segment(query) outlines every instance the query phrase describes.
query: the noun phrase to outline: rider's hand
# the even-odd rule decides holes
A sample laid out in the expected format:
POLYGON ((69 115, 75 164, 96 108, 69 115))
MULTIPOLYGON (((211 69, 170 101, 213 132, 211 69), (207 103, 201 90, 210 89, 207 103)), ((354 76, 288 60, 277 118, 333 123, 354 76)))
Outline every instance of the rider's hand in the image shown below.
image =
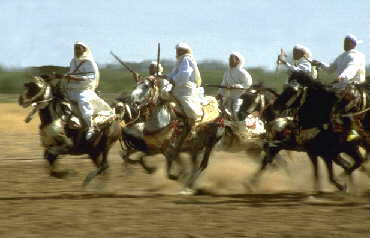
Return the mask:
POLYGON ((74 77, 70 75, 66 75, 65 78, 71 80, 75 80, 75 77, 74 77))
POLYGON ((277 60, 278 64, 283 63, 281 64, 286 64, 286 60, 285 62, 284 57, 283 55, 278 55, 278 59, 277 60))
POLYGON ((320 61, 316 60, 312 60, 311 63, 311 65, 316 66, 321 66, 322 64, 320 61))
POLYGON ((136 81, 139 79, 140 75, 136 72, 131 72, 133 77, 136 81))

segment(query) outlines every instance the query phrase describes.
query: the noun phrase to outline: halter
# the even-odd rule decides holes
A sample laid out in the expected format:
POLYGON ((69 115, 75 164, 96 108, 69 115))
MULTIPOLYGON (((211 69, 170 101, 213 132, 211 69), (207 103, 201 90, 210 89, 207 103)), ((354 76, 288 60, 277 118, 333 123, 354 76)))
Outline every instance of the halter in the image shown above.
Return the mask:
POLYGON ((140 113, 141 109, 145 110, 143 113, 142 114, 147 118, 149 117, 149 113, 151 112, 153 108, 156 104, 156 102, 159 97, 159 89, 157 85, 156 84, 156 79, 154 79, 152 80, 147 78, 143 81, 147 80, 149 81, 151 85, 150 84, 149 96, 146 103, 143 103, 143 104, 139 106, 139 111, 140 113), (146 110, 144 109, 148 109, 146 110))
POLYGON ((54 98, 50 96, 51 97, 40 101, 34 102, 32 103, 33 100, 44 95, 51 95, 51 88, 49 85, 45 84, 44 85, 42 89, 41 89, 39 93, 38 93, 30 99, 26 100, 31 103, 33 104, 30 104, 34 107, 25 119, 26 124, 27 123, 30 122, 33 118, 34 114, 39 110, 45 108, 49 103, 49 102, 53 100, 54 98))

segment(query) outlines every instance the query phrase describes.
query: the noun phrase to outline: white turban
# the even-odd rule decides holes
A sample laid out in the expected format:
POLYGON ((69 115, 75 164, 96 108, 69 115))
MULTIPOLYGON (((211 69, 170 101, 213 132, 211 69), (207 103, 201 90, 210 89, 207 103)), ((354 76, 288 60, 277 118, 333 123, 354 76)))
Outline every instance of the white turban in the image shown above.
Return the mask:
POLYGON ((363 41, 362 40, 358 40, 357 37, 351 34, 350 34, 346 36, 345 35, 345 39, 348 39, 355 43, 356 45, 362 43, 363 41))
POLYGON ((240 61, 239 64, 235 67, 239 68, 243 68, 245 63, 245 59, 241 53, 237 52, 233 52, 229 55, 232 56, 230 55, 236 56, 239 60, 240 61))
POLYGON ((92 60, 93 62, 93 57, 91 51, 88 46, 85 43, 78 41, 73 45, 80 45, 84 47, 85 49, 85 50, 81 56, 79 57, 77 57, 75 56, 76 59, 81 60, 92 60))
POLYGON ((295 49, 303 51, 305 56, 308 58, 311 58, 312 56, 312 54, 310 50, 306 47, 300 44, 296 44, 293 49, 295 49))
POLYGON ((185 42, 181 42, 177 44, 175 48, 176 49, 182 49, 192 51, 191 47, 185 42))
POLYGON ((156 61, 152 61, 150 65, 154 65, 153 66, 157 67, 159 74, 160 73, 164 72, 163 71, 163 68, 161 64, 158 65, 158 68, 157 66, 157 62, 156 61))

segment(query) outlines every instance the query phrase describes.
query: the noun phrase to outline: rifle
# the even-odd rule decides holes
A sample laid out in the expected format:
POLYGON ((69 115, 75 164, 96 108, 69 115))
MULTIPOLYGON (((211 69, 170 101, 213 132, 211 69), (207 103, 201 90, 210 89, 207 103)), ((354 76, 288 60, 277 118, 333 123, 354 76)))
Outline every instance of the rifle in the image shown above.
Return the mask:
MULTIPOLYGON (((278 58, 276 62, 276 66, 275 73, 278 73, 280 62, 279 57, 278 58)), ((287 56, 283 49, 281 47, 280 52, 281 53, 278 55, 282 57, 286 57, 287 56)))
POLYGON ((209 84, 205 84, 205 87, 213 87, 226 89, 239 90, 250 90, 247 88, 241 88, 231 87, 219 85, 209 84))
POLYGON ((126 64, 116 55, 111 51, 110 53, 121 65, 131 73, 137 74, 136 73, 135 71, 134 71, 126 64))
POLYGON ((159 74, 159 70, 160 56, 160 43, 158 43, 157 56, 157 66, 156 75, 158 78, 159 74))

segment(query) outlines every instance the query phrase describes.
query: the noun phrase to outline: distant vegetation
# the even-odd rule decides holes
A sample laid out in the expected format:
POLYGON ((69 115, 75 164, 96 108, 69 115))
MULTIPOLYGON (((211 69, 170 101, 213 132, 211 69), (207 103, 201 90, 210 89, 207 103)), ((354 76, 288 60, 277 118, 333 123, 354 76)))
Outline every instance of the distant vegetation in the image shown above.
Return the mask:
MULTIPOLYGON (((0 93, 17 93, 21 92, 23 84, 26 81, 33 75, 47 74, 52 72, 61 73, 65 73, 68 69, 64 67, 50 66, 42 66, 15 70, 5 69, 0 66, 0 93)), ((106 65, 100 67, 101 77, 99 90, 105 94, 117 94, 123 92, 127 92, 133 89, 135 84, 130 73, 129 73, 119 65, 106 65)), ((279 91, 282 89, 283 85, 287 78, 286 69, 285 71, 281 65, 281 70, 277 73, 260 68, 247 68, 247 69, 253 77, 254 83, 261 82, 266 86, 271 87, 279 91)), ((199 67, 203 80, 203 84, 220 84, 226 65, 218 61, 204 61, 199 63, 199 67)), ((128 63, 133 69, 141 74, 146 75, 150 61, 145 61, 138 63, 128 63)), ((161 60, 166 74, 172 69, 174 62, 169 60, 161 60)), ((328 82, 334 80, 334 76, 320 71, 319 76, 322 81, 328 82)), ((215 94, 217 89, 213 88, 206 88, 206 94, 215 94)))

